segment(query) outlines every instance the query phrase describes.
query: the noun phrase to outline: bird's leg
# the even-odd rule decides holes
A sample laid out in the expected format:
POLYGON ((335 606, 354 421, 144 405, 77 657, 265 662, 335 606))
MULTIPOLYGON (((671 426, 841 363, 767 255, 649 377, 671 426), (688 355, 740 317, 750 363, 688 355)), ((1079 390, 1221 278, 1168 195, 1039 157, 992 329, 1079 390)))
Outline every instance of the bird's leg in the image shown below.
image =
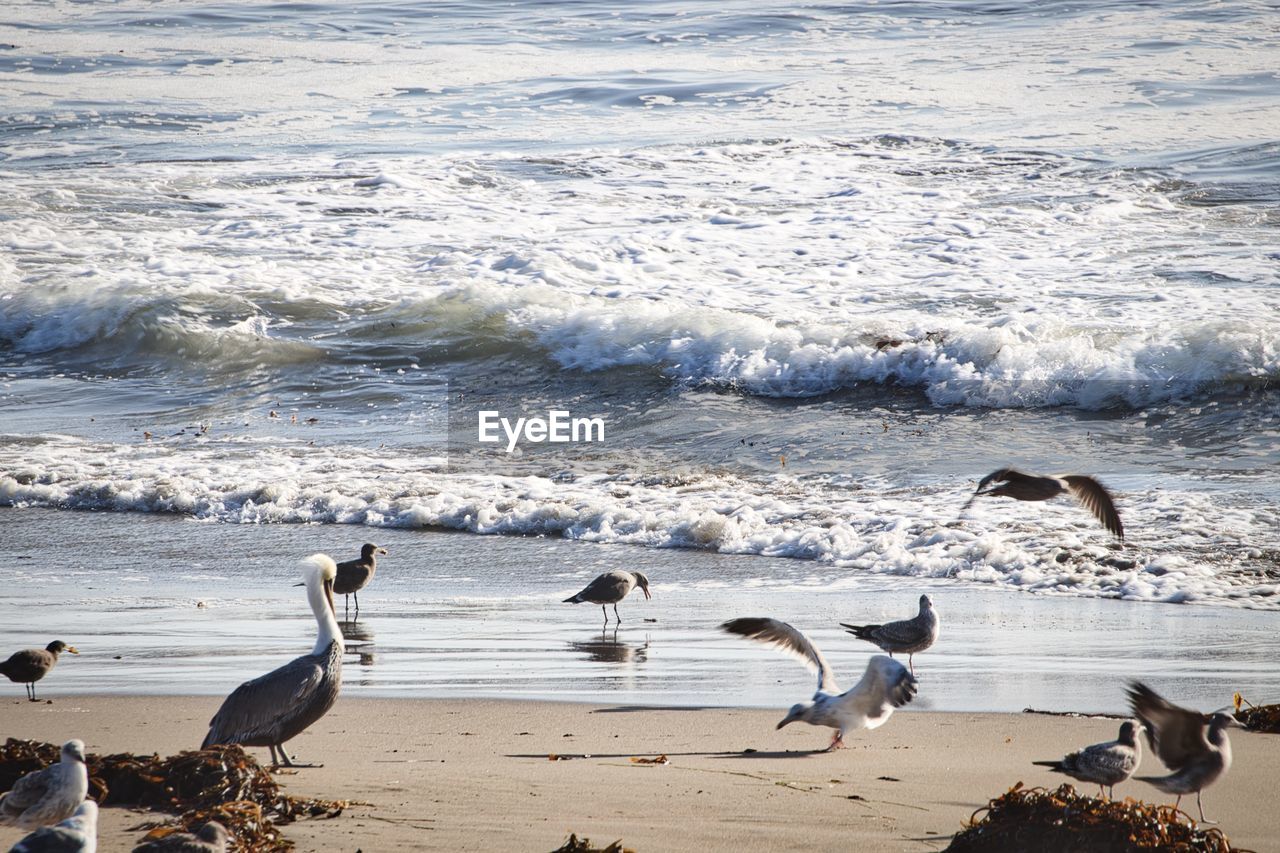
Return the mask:
POLYGON ((344 596, 344 621, 349 621, 349 615, 348 611, 349 605, 349 596, 344 596))
POLYGON ((1106 798, 1105 787, 1101 784, 1099 784, 1099 798, 1106 798))
POLYGON ((830 752, 844 747, 843 740, 843 731, 837 730, 829 746, 826 751, 830 752))
POLYGON ((1201 792, 1197 790, 1197 805, 1202 823, 1215 824, 1219 822, 1210 820, 1204 816, 1201 800, 1201 792))
POLYGON ((913 654, 909 652, 909 667, 911 675, 914 677, 913 654))
POLYGON ((29 701, 34 702, 39 701, 36 696, 34 681, 28 685, 29 693, 29 701))
POLYGON ((359 613, 358 591, 353 594, 355 602, 355 620, 358 621, 359 613))
POLYGON ((618 614, 616 602, 613 606, 615 614, 616 619, 619 625, 621 621, 620 617, 618 614))
POLYGON ((1179 810, 1180 806, 1181 795, 1178 795, 1175 802, 1175 807, 1174 805, 1175 810, 1179 810))
POLYGON ((323 768, 324 764, 308 764, 298 763, 292 760, 288 754, 283 744, 279 745, 279 752, 283 759, 283 764, 290 768, 323 768))
POLYGON ((602 611, 604 618, 604 623, 607 627, 608 622, 607 607, 606 605, 602 605, 602 611))
POLYGON ((277 754, 276 748, 274 744, 269 744, 269 749, 271 757, 272 766, 273 768, 278 767, 280 763, 277 754))

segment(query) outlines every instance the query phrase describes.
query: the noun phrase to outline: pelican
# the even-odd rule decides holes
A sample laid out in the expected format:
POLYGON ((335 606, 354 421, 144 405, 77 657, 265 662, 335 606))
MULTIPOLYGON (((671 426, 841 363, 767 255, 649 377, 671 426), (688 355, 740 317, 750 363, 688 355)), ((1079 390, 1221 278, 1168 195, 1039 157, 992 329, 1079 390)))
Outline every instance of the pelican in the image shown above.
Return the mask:
POLYGON ((133 853, 225 853, 230 836, 224 826, 215 820, 204 824, 195 835, 184 832, 174 832, 157 839, 148 841, 133 848, 133 853))
POLYGON ((343 642, 335 614, 332 591, 337 568, 331 557, 315 553, 302 562, 308 599, 318 625, 318 636, 312 651, 265 675, 242 684, 229 695, 213 718, 201 749, 218 743, 269 747, 274 766, 306 767, 294 763, 283 745, 318 720, 331 708, 341 689, 343 642))
POLYGON ((927 594, 919 597, 919 610, 917 615, 911 619, 891 622, 883 624, 855 625, 840 623, 851 634, 860 639, 874 643, 892 657, 895 652, 908 654, 910 671, 914 676, 913 655, 931 647, 939 636, 940 624, 931 599, 927 594))
POLYGON ((1104 792, 1104 786, 1110 791, 1105 794, 1109 799, 1114 797, 1114 785, 1129 779, 1136 770, 1141 761, 1141 746, 1137 736, 1137 724, 1130 719, 1121 724, 1117 740, 1094 744, 1071 753, 1057 761, 1033 761, 1034 765, 1048 767, 1054 772, 1059 772, 1081 781, 1098 784, 1101 796, 1104 792))
POLYGON ((79 650, 60 641, 53 641, 44 650, 36 649, 27 649, 16 652, 0 665, 0 673, 13 682, 25 684, 29 701, 37 701, 34 684, 50 672, 57 663, 60 653, 66 651, 78 656, 79 650))
POLYGON ((788 624, 772 618, 747 617, 732 620, 720 626, 725 631, 776 646, 798 658, 810 669, 818 672, 818 686, 811 703, 796 703, 777 725, 777 730, 795 721, 837 729, 827 751, 843 748, 843 736, 850 731, 876 728, 886 722, 895 708, 909 703, 917 692, 916 679, 898 662, 883 655, 875 655, 869 661, 860 682, 847 692, 839 693, 832 670, 821 653, 803 633, 788 624))
POLYGON ((572 597, 565 599, 563 603, 578 603, 587 602, 601 605, 606 626, 608 622, 606 605, 612 604, 619 625, 621 621, 617 611, 617 603, 624 598, 638 585, 641 589, 646 599, 651 599, 648 579, 643 573, 618 570, 614 570, 600 575, 596 578, 581 591, 572 597))
POLYGON ((372 579, 376 571, 376 554, 387 555, 387 550, 367 542, 361 549, 361 555, 358 559, 347 561, 337 564, 337 573, 333 589, 334 594, 344 595, 344 622, 347 618, 347 596, 354 595, 356 607, 356 620, 359 614, 358 591, 366 586, 372 579))
POLYGON ((1012 468, 1002 468, 988 475, 980 480, 976 490, 961 510, 962 515, 978 496, 1007 496, 1023 501, 1044 501, 1069 493, 1091 512, 1104 527, 1122 541, 1124 537, 1123 526, 1110 494, 1102 484, 1092 477, 1083 475, 1040 476, 1023 473, 1012 468), (1001 484, 988 489, 988 485, 994 481, 1001 484))
POLYGON ((97 830, 98 806, 93 800, 85 800, 78 806, 73 815, 53 826, 43 827, 26 836, 11 848, 10 853, 95 853, 97 845, 97 830))
POLYGON ((11 790, 0 796, 0 821, 27 830, 54 824, 71 817, 88 795, 88 780, 83 741, 73 739, 62 745, 60 761, 40 770, 27 773, 16 782, 11 790))
POLYGON ((1225 729, 1229 727, 1245 728, 1226 713, 1215 713, 1210 716, 1174 705, 1140 682, 1132 682, 1128 692, 1134 715, 1143 723, 1151 749, 1173 773, 1162 777, 1138 777, 1139 781, 1148 782, 1164 793, 1176 795, 1175 809, 1179 807, 1182 796, 1195 792, 1201 821, 1206 822, 1201 801, 1201 791, 1226 773, 1232 762, 1231 746, 1225 729))

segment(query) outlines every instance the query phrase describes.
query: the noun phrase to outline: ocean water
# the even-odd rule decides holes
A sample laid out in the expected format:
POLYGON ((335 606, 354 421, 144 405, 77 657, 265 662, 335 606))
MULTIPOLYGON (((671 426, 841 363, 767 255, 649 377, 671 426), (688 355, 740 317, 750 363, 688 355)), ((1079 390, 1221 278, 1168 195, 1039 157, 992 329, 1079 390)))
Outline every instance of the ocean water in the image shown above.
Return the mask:
MULTIPOLYGON (((718 585, 727 616, 750 602, 736 590, 796 574, 825 593, 870 580, 899 590, 1000 591, 1280 610, 1280 116, 1279 29, 1270 3, 1110 3, 870 2, 843 4, 514 2, 424 4, 57 2, 7 4, 0 45, 0 505, 73 511, 165 513, 222 525, 339 525, 352 546, 395 529, 559 537, 627 548, 630 564, 681 565, 665 548, 709 552, 679 584, 718 585), (957 516, 978 478, 1003 465, 1097 474, 1116 494, 1128 536, 1122 547, 1069 500, 1035 505, 988 500, 957 516), (512 415, 560 408, 607 421, 603 444, 515 455, 468 440, 477 403, 512 415)), ((43 524, 81 546, 80 569, 93 563, 94 547, 65 513, 43 524)), ((57 571, 35 554, 34 566, 0 566, 3 583, 57 571)))

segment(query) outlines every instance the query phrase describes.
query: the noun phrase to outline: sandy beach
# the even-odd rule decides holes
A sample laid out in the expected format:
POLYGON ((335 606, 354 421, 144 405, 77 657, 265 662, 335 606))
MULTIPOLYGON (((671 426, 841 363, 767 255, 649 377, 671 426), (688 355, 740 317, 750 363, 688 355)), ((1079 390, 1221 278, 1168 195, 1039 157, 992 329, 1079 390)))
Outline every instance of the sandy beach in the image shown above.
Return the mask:
MULTIPOLYGON (((325 766, 278 777, 290 793, 367 802, 331 820, 305 820, 286 828, 300 851, 465 850, 553 850, 573 832, 603 844, 619 838, 637 850, 940 850, 975 809, 1016 782, 1053 786, 1064 779, 1029 763, 1116 735, 1115 720, 1018 714, 901 712, 878 731, 855 733, 843 752, 815 753, 827 743, 827 731, 800 725, 774 731, 783 710, 667 708, 517 701, 342 699, 328 716, 290 744, 297 759, 323 761, 325 766), (630 759, 667 755, 666 766, 638 765, 630 759), (548 755, 572 756, 570 761, 549 761, 548 755)), ((7 699, 0 707, 0 730, 7 736, 58 741, 80 736, 92 752, 172 753, 196 746, 218 701, 207 697, 122 697, 80 696, 37 705, 7 699)), ((1261 851, 1280 847, 1272 804, 1280 738, 1233 731, 1235 762, 1228 776, 1205 793, 1206 809, 1236 845, 1261 851)), ((144 833, 130 830, 151 816, 120 809, 104 810, 100 851, 127 850, 144 833)), ((1129 782, 1116 793, 1160 803, 1161 795, 1145 783, 1129 782)), ((22 833, 0 828, 0 848, 13 843, 22 833)), ((1160 773, 1158 761, 1147 755, 1139 773, 1160 773)))

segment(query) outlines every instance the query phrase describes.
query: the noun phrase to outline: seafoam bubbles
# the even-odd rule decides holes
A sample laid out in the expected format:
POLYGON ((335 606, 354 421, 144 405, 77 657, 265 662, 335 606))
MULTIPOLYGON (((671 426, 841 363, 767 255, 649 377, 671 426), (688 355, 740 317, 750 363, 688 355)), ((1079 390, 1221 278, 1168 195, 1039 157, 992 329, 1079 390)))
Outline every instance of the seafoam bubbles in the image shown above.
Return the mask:
POLYGON ((549 535, 594 542, 786 557, 813 563, 803 574, 826 586, 852 575, 887 574, 991 584, 1036 592, 1280 609, 1271 535, 1280 519, 1275 506, 1243 497, 1168 489, 1130 491, 1124 496, 1129 543, 1119 550, 1086 512, 1069 503, 1044 505, 1029 515, 1025 506, 988 501, 958 520, 969 484, 892 489, 877 480, 855 490, 824 477, 738 476, 715 470, 690 471, 675 480, 631 468, 565 480, 542 476, 448 473, 440 460, 386 457, 374 451, 205 442, 195 447, 121 446, 65 438, 27 444, 21 458, 0 451, 0 505, 172 513, 226 523, 329 523, 389 527, 442 527, 482 534, 549 535))

